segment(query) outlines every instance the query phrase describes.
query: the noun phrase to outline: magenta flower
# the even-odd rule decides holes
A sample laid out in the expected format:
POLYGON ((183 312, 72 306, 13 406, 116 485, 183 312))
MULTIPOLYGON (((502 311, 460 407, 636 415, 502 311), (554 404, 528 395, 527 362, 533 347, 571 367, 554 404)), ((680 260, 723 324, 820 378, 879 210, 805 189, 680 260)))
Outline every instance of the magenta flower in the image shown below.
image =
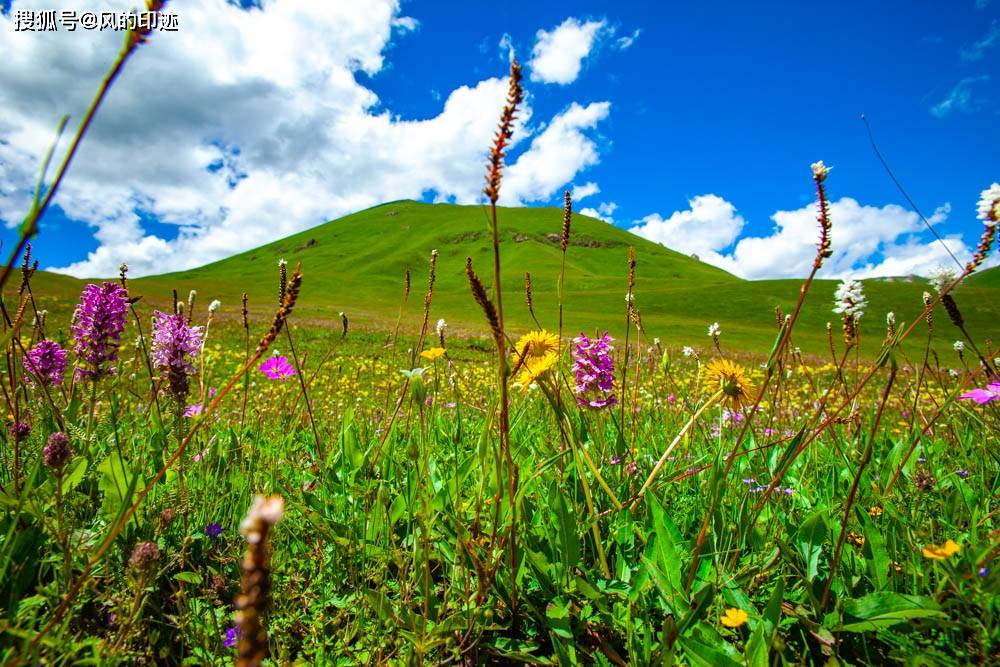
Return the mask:
POLYGON ((25 383, 34 388, 36 380, 40 380, 44 386, 61 385, 66 365, 66 351, 56 342, 49 340, 42 340, 29 350, 22 362, 25 372, 25 383))
POLYGON ((614 383, 614 365, 611 353, 613 349, 609 343, 613 340, 606 331, 600 338, 592 340, 582 333, 574 339, 573 360, 573 369, 575 380, 574 394, 575 392, 578 406, 599 409, 615 405, 618 399, 612 394, 614 383))
POLYGON ((105 282, 101 285, 93 284, 86 285, 82 293, 80 302, 74 311, 72 329, 74 340, 74 351, 77 357, 76 373, 79 378, 96 380, 106 375, 113 375, 115 371, 114 365, 109 365, 116 361, 121 335, 124 329, 128 306, 126 290, 115 282, 105 282))
POLYGON ((265 374, 269 379, 286 380, 296 375, 296 371, 285 356, 273 356, 259 366, 259 370, 265 374))
POLYGON ((156 310, 154 314, 153 336, 151 345, 153 364, 164 373, 170 383, 171 391, 178 400, 182 400, 187 395, 189 387, 189 376, 195 372, 193 361, 200 352, 202 337, 201 327, 189 326, 183 314, 169 314, 156 310))
POLYGON ((960 396, 959 399, 970 399, 981 405, 1000 399, 1000 382, 990 384, 985 388, 978 388, 960 396))
POLYGON ((203 403, 197 403, 192 405, 187 406, 185 410, 181 416, 189 418, 195 417, 201 414, 203 409, 203 403))

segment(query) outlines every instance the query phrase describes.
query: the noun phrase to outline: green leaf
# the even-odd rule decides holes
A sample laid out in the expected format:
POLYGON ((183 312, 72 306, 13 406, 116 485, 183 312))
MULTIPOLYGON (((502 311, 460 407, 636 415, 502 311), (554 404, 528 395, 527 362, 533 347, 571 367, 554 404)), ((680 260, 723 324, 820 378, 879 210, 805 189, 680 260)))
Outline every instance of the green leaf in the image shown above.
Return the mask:
POLYGON ((195 572, 189 571, 183 571, 174 575, 175 580, 194 585, 200 585, 203 581, 202 576, 195 572))
POLYGON ((79 457, 72 469, 68 474, 64 474, 61 479, 61 493, 64 495, 73 489, 83 480, 87 467, 87 460, 83 457, 79 457))
POLYGON ((819 561, 823 544, 827 538, 829 530, 826 521, 826 510, 820 510, 808 516, 802 523, 796 535, 796 541, 800 554, 805 562, 807 570, 807 580, 812 581, 818 573, 819 561))
POLYGON ((862 632, 879 629, 906 622, 916 618, 945 618, 946 614, 940 608, 939 604, 930 597, 907 595, 891 592, 878 592, 856 599, 846 600, 844 607, 844 615, 858 620, 841 625, 839 630, 850 632, 862 632))

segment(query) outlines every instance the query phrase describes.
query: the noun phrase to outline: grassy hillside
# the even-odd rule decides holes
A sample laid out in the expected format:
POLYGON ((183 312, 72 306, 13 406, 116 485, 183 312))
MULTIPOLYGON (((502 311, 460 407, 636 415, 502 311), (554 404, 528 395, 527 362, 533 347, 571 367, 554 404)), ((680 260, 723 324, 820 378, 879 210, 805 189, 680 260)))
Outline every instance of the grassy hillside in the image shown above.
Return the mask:
MULTIPOLYGON (((305 280, 297 318, 330 320, 345 310, 354 326, 389 328, 395 321, 401 300, 404 270, 411 268, 413 287, 403 324, 408 332, 417 329, 426 283, 427 262, 433 248, 440 252, 432 318, 444 317, 454 329, 475 333, 485 331, 483 316, 472 300, 464 272, 465 257, 472 256, 477 271, 487 284, 492 282, 491 246, 486 207, 398 201, 378 206, 194 270, 133 280, 132 293, 145 295, 146 303, 164 304, 174 288, 184 297, 191 288, 198 289, 202 306, 215 297, 223 301, 223 314, 236 315, 241 294, 247 290, 254 311, 262 314, 276 302, 278 258, 302 264, 305 280)), ((745 281, 709 265, 585 216, 574 215, 572 241, 566 265, 566 331, 609 329, 615 336, 623 327, 627 247, 635 246, 638 261, 636 299, 649 335, 673 344, 708 345, 707 324, 720 322, 724 345, 767 351, 774 336, 774 306, 789 310, 795 304, 801 280, 745 281)), ((511 328, 522 331, 532 325, 524 300, 524 272, 533 274, 535 309, 543 326, 555 329, 561 210, 552 208, 500 209, 506 317, 511 328)), ((884 313, 893 309, 900 321, 910 321, 922 309, 921 296, 927 284, 890 279, 865 281, 871 305, 862 326, 874 338, 884 335, 884 313)), ((994 269, 971 281, 955 294, 974 336, 1000 340, 995 292, 1000 274, 994 269)), ((812 288, 795 340, 805 350, 823 354, 826 348, 825 322, 838 320, 831 310, 836 281, 818 281, 812 288)), ((76 280, 54 276, 43 280, 38 290, 71 296, 80 286, 76 280)), ((938 329, 942 344, 958 336, 941 312, 938 329)))

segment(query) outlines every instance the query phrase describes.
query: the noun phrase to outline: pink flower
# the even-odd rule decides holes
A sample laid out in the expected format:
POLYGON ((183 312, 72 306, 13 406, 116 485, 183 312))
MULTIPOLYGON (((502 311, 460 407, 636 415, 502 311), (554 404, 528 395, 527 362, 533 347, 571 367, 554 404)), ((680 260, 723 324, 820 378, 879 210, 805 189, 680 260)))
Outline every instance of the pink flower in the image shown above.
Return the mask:
POLYGON ((978 388, 960 396, 959 399, 970 399, 974 401, 978 404, 985 404, 1000 399, 1000 382, 990 384, 985 388, 978 388))
POLYGON ((262 364, 258 369, 270 379, 286 380, 296 375, 296 371, 285 356, 273 356, 262 364))

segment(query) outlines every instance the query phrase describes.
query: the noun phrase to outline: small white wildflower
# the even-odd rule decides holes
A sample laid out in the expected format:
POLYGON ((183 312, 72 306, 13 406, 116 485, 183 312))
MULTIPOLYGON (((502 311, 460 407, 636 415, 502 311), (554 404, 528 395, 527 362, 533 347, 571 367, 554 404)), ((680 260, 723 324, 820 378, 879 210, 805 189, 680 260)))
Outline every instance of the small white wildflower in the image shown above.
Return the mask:
POLYGON ((939 266, 929 275, 929 281, 938 293, 941 293, 945 288, 953 283, 957 278, 956 272, 944 266, 939 266))
POLYGON ((688 346, 684 346, 682 349, 682 354, 686 357, 690 357, 694 355, 694 350, 692 347, 688 346))
POLYGON ((996 226, 998 220, 1000 220, 1000 184, 994 182, 990 187, 982 191, 980 199, 977 206, 978 218, 984 221, 985 226, 996 226))
POLYGON ((861 282, 856 280, 845 280, 840 283, 835 293, 835 307, 832 312, 847 316, 851 316, 857 319, 863 315, 867 302, 863 292, 863 287, 861 282))
POLYGON ((653 342, 654 346, 658 346, 662 343, 661 342, 660 338, 656 337, 654 337, 653 342))
POLYGON ((631 291, 627 291, 625 295, 625 300, 626 304, 630 304, 634 302, 634 295, 631 291))
POLYGON ((721 334, 721 330, 718 322, 715 322, 708 327, 708 336, 715 338, 721 334))
POLYGON ((287 266, 287 261, 283 258, 282 258, 278 260, 278 264, 279 268, 287 266))
POLYGON ((445 320, 442 318, 437 321, 436 328, 436 332, 439 336, 443 334, 447 327, 448 326, 445 320))
POLYGON ((893 311, 889 311, 886 316, 886 320, 887 326, 893 327, 896 323, 896 319, 893 311))
POLYGON ((995 357, 993 360, 995 366, 1000 366, 1000 357, 995 357))
POLYGON ((208 307, 208 312, 213 313, 217 311, 221 306, 221 301, 217 299, 211 302, 208 307))
POLYGON ((948 371, 949 375, 953 378, 958 378, 960 375, 959 370, 951 368, 953 369, 948 369, 948 371))
POLYGON ((953 349, 957 352, 961 353, 965 350, 964 342, 960 340, 956 340, 953 344, 953 349))
POLYGON ((811 169, 814 176, 821 181, 825 180, 826 177, 829 171, 832 170, 832 167, 826 167, 822 159, 821 161, 816 162, 811 165, 811 169))

